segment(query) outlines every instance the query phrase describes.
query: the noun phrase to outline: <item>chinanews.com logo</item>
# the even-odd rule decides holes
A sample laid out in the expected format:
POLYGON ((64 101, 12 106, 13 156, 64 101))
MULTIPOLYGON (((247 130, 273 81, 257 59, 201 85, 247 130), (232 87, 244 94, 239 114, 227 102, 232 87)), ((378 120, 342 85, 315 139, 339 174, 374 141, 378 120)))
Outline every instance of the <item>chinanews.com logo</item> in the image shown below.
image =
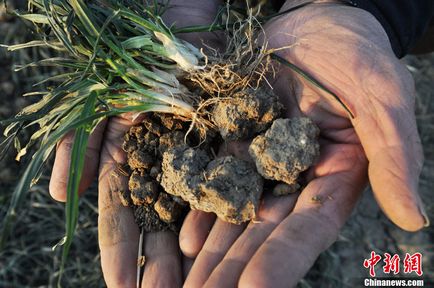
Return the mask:
POLYGON ((384 253, 383 255, 377 254, 376 252, 372 251, 368 259, 364 259, 363 264, 364 267, 369 270, 370 278, 365 278, 363 283, 365 287, 424 287, 425 283, 421 278, 423 274, 422 261, 422 253, 416 253, 412 254, 406 253, 403 259, 397 254, 392 255, 388 253, 384 253), (376 278, 376 266, 378 265, 382 267, 382 271, 386 278, 384 276, 376 278), (387 276, 394 276, 399 274, 404 276, 400 278, 395 277, 391 278, 387 278, 387 276))

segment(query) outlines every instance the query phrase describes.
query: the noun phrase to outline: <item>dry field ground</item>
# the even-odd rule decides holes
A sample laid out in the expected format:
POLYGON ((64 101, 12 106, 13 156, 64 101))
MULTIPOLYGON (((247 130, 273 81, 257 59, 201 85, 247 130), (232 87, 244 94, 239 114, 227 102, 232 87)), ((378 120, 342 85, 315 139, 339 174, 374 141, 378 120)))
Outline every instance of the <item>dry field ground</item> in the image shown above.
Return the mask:
MULTIPOLYGON (((368 276, 367 271, 362 264, 373 249, 379 254, 386 252, 401 254, 419 252, 423 253, 424 280, 434 282, 434 230, 432 226, 417 233, 407 233, 397 228, 386 219, 375 202, 371 192, 367 190, 337 241, 330 249, 323 253, 313 268, 300 284, 301 287, 361 287, 363 278, 368 276)), ((64 234, 64 205, 53 201, 48 194, 48 185, 49 177, 45 176, 28 194, 18 213, 17 220, 14 224, 14 231, 4 250, 0 251, 0 287, 51 287, 56 285, 56 278, 60 261, 60 250, 53 251, 52 248, 64 234)), ((420 191, 431 219, 434 219, 434 58, 434 54, 419 56, 409 56, 404 59, 414 76, 417 90, 417 103, 416 110, 418 126, 425 152, 425 164, 420 181, 420 191)), ((64 287, 104 287, 99 261, 97 241, 97 198, 95 189, 91 189, 81 200, 80 209, 79 224, 64 278, 64 287)), ((31 90, 31 83, 55 71, 28 70, 20 73, 12 73, 12 63, 27 63, 38 57, 44 57, 43 53, 33 50, 8 54, 1 48, 0 53, 0 120, 11 116, 28 102, 20 96, 23 92, 31 90)), ((14 159, 12 154, 0 163, 0 220, 4 217, 15 184, 23 168, 14 159)), ((23 23, 6 16, 0 11, 0 43, 20 43, 30 37, 23 23)), ((49 176, 49 168, 45 174, 49 176)))

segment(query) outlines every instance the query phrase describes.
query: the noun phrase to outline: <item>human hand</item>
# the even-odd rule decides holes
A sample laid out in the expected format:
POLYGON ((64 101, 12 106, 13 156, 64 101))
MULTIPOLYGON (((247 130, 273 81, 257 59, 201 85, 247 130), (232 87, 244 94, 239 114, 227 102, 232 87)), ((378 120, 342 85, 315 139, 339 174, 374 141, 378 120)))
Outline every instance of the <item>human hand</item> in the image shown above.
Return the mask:
MULTIPOLYGON (((291 47, 276 52, 282 57, 302 68, 338 95, 355 116, 352 120, 346 111, 333 97, 293 74, 288 68, 280 68, 272 85, 286 107, 288 118, 305 114, 320 127, 321 156, 318 163, 306 173, 308 184, 300 194, 277 198, 266 196, 259 212, 259 223, 250 223, 246 226, 235 226, 215 219, 211 215, 196 211, 189 212, 180 234, 180 246, 184 254, 196 259, 185 282, 187 287, 293 287, 299 281, 313 264, 318 255, 334 242, 341 228, 350 214, 365 185, 368 176, 377 201, 387 216, 400 227, 409 231, 415 231, 427 224, 421 201, 417 193, 418 179, 423 160, 422 152, 414 115, 414 90, 412 78, 406 68, 394 55, 386 34, 378 21, 369 13, 359 9, 335 3, 322 3, 309 5, 273 20, 265 26, 265 34, 271 48, 291 47)), ((298 1, 287 1, 282 10, 289 8, 298 1)), ((234 148, 233 153, 248 150, 239 146, 234 148)))
MULTIPOLYGON (((121 148, 124 134, 135 124, 131 119, 131 115, 126 114, 119 117, 113 117, 100 124, 90 136, 79 192, 81 194, 88 188, 98 174, 99 181, 98 190, 98 207, 99 211, 98 228, 102 270, 108 287, 136 287, 136 280, 137 260, 139 240, 139 230, 133 216, 132 209, 122 206, 117 191, 128 189, 128 179, 117 172, 119 165, 126 163, 126 156, 121 148), (116 179, 112 177, 115 173, 116 179)), ((144 253, 146 257, 146 263, 143 276, 142 287, 174 287, 181 286, 183 279, 180 253, 177 238, 172 232, 160 232, 156 233, 145 233, 144 238, 144 253)), ((200 6, 193 0, 173 0, 169 2, 171 7, 163 16, 166 24, 173 24, 180 28, 186 26, 211 24, 214 20, 220 1, 216 0, 201 1, 200 6)), ((69 134, 58 145, 50 183, 50 192, 53 198, 59 201, 66 201, 66 192, 73 139, 73 134, 69 134)), ((217 37, 213 33, 192 33, 179 36, 200 48, 203 40, 209 45, 217 46, 217 37)))

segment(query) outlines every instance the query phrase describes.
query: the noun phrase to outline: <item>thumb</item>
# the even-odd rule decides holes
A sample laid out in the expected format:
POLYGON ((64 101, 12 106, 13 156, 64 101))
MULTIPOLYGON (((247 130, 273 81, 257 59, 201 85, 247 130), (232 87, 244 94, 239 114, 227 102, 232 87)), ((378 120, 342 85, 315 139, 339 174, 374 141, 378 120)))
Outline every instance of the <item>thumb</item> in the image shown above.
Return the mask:
POLYGON ((414 231, 418 230, 429 223, 418 192, 418 181, 423 162, 423 155, 422 148, 418 134, 414 112, 413 91, 391 85, 384 89, 382 95, 364 97, 356 108, 357 117, 352 121, 369 161, 369 166, 368 170, 370 182, 375 196, 384 213, 397 225, 405 230, 414 231))

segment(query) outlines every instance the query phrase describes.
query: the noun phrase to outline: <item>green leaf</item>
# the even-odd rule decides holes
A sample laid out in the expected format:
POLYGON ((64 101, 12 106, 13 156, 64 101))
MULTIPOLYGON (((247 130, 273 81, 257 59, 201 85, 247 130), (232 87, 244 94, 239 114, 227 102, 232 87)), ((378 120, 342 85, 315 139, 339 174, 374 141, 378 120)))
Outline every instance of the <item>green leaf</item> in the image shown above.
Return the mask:
POLYGON ((130 38, 122 42, 122 45, 123 49, 127 50, 130 49, 139 49, 145 46, 151 46, 154 44, 153 43, 150 36, 146 35, 142 35, 144 36, 138 36, 130 38))
POLYGON ((50 23, 47 16, 46 15, 38 14, 17 14, 19 17, 30 21, 34 23, 43 24, 48 24, 50 23))
MULTIPOLYGON (((86 150, 89 136, 92 126, 91 122, 76 129, 72 148, 68 182, 67 187, 66 216, 66 240, 63 249, 61 266, 59 280, 59 285, 60 283, 62 274, 64 270, 65 264, 76 228, 78 217, 78 203, 79 199, 78 192, 84 166, 86 150)), ((95 105, 97 97, 97 92, 93 91, 90 94, 85 103, 80 119, 85 119, 95 113, 95 105)))
POLYGON ((94 43, 93 48, 93 52, 91 57, 85 70, 83 71, 82 76, 80 79, 83 79, 86 75, 90 69, 94 62, 97 56, 98 51, 99 53, 98 45, 105 29, 106 29, 113 19, 115 19, 118 14, 118 11, 116 11, 110 15, 106 20, 98 34, 96 41, 94 43))
POLYGON ((150 31, 163 33, 168 35, 169 34, 167 30, 162 27, 160 27, 150 21, 139 16, 125 8, 120 10, 120 15, 124 17, 141 26, 147 30, 151 30, 150 31))
POLYGON ((9 134, 5 132, 5 134, 6 138, 0 143, 0 161, 4 158, 11 147, 14 143, 14 140, 21 129, 22 125, 19 123, 13 123, 18 125, 13 125, 15 129, 9 136, 9 134))
POLYGON ((43 2, 44 11, 46 12, 47 18, 51 27, 53 32, 60 41, 64 44, 65 48, 73 54, 73 55, 78 56, 78 55, 69 38, 65 33, 65 32, 62 28, 57 18, 56 9, 51 0, 42 0, 43 2))
POLYGON ((99 27, 95 26, 94 21, 93 23, 89 17, 89 13, 86 7, 86 6, 82 0, 71 0, 69 1, 75 12, 82 22, 85 28, 89 34, 95 37, 99 37, 98 36, 99 27))
MULTIPOLYGON (((188 26, 180 28, 176 28, 172 29, 172 30, 174 34, 190 33, 201 32, 211 32, 225 30, 227 26, 222 24, 214 24, 210 25, 196 25, 188 26)), ((230 25, 232 24, 227 24, 230 25)))
POLYGON ((8 49, 8 51, 15 51, 21 49, 37 47, 49 47, 55 49, 55 50, 64 51, 63 47, 62 47, 60 42, 49 42, 37 40, 35 40, 25 43, 24 43, 13 45, 5 45, 1 44, 0 47, 4 47, 8 49))

